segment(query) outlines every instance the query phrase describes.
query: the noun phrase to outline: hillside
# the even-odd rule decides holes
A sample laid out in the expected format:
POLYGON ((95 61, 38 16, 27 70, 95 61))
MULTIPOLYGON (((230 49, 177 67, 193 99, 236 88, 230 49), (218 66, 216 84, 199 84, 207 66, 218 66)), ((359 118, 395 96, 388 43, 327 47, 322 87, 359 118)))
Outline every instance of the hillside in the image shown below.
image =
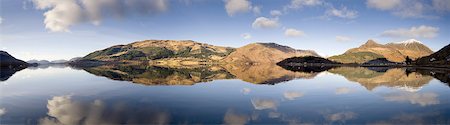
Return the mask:
POLYGON ((17 59, 6 52, 4 51, 0 51, 0 67, 15 68, 26 68, 28 65, 29 64, 24 61, 17 59))
POLYGON ((85 60, 112 61, 122 61, 126 60, 137 61, 145 61, 162 59, 167 58, 189 58, 202 59, 202 61, 217 61, 222 59, 230 53, 234 51, 234 49, 229 47, 223 47, 200 43, 188 40, 181 41, 171 40, 146 40, 124 45, 118 45, 114 46, 88 54, 88 55, 82 58, 85 60))
POLYGON ((419 41, 412 39, 406 41, 384 44, 379 44, 372 40, 369 40, 364 44, 357 48, 353 48, 348 50, 343 54, 330 57, 328 58, 331 60, 344 63, 363 63, 374 59, 381 58, 385 58, 393 62, 401 62, 405 61, 406 56, 408 56, 414 60, 424 56, 430 55, 433 51, 424 45, 419 41))
POLYGON ((287 46, 283 46, 275 43, 253 43, 239 48, 224 59, 224 61, 228 63, 247 64, 274 64, 287 58, 294 57, 311 56, 315 56, 319 57, 319 55, 313 51, 309 50, 298 50, 291 48, 287 46))
POLYGON ((428 56, 423 57, 416 60, 415 63, 417 65, 426 65, 441 66, 445 66, 450 67, 450 44, 449 44, 438 51, 428 56))

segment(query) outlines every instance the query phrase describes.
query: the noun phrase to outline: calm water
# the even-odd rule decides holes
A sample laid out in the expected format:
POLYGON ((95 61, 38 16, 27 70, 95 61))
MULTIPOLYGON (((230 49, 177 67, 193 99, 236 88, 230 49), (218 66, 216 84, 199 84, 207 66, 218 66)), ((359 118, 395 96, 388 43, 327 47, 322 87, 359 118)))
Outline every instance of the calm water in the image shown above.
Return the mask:
POLYGON ((0 124, 7 124, 120 124, 216 124, 268 124, 272 123, 283 124, 308 123, 333 124, 354 123, 358 124, 403 123, 423 123, 428 124, 437 123, 450 124, 450 88, 447 82, 449 78, 448 71, 434 71, 411 69, 391 69, 348 67, 335 67, 323 72, 312 70, 293 72, 274 66, 238 67, 229 66, 188 69, 175 69, 155 67, 135 66, 107 66, 85 69, 79 69, 62 66, 49 66, 51 67, 30 68, 22 70, 0 82, 0 124))

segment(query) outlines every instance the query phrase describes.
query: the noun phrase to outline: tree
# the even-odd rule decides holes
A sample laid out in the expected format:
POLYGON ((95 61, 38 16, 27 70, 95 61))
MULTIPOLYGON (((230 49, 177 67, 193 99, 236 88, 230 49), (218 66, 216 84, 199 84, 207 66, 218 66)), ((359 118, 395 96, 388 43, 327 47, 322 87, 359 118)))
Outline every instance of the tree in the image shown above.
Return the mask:
POLYGON ((412 59, 410 58, 408 57, 410 56, 407 56, 405 62, 407 65, 411 64, 412 63, 412 59))

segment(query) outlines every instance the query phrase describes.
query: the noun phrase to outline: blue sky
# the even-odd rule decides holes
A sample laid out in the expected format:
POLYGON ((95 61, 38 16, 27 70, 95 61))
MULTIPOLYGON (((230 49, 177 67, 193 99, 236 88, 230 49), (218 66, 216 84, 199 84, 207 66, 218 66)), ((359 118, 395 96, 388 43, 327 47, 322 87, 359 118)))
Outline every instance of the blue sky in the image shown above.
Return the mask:
POLYGON ((0 49, 5 50, 17 58, 25 60, 38 59, 57 60, 83 56, 93 51, 119 44, 125 44, 140 40, 155 39, 190 40, 216 45, 237 47, 256 42, 273 42, 299 49, 305 49, 314 50, 323 56, 328 56, 340 54, 351 48, 359 46, 369 39, 373 39, 380 43, 396 42, 411 39, 417 39, 435 51, 450 43, 450 0, 444 0, 286 0, 94 0, 1 0, 0 49))

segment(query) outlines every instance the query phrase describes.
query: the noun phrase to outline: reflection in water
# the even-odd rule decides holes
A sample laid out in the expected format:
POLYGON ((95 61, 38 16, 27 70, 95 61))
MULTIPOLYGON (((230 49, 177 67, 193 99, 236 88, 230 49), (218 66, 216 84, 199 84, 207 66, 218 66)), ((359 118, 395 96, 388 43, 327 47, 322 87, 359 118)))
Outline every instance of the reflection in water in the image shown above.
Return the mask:
POLYGON ((276 65, 241 65, 237 66, 233 65, 226 65, 225 68, 218 66, 201 67, 180 69, 149 66, 125 65, 116 65, 114 66, 108 65, 84 69, 88 72, 100 76, 104 76, 114 80, 120 80, 129 81, 146 85, 192 85, 196 83, 214 81, 212 80, 229 79, 240 79, 247 82, 258 84, 274 84, 291 80, 298 78, 312 78, 318 74, 316 73, 302 73, 286 70, 276 65))
MULTIPOLYGON (((441 84, 438 80, 431 80, 436 76, 441 81, 446 81, 448 72, 408 68, 358 67, 337 67, 330 69, 319 77, 315 77, 318 73, 307 68, 306 72, 300 71, 295 72, 268 65, 248 66, 214 66, 183 69, 156 67, 122 65, 120 66, 103 66, 83 69, 89 73, 116 80, 128 81, 146 85, 191 85, 202 82, 209 82, 214 84, 198 84, 194 86, 143 86, 114 81, 96 77, 83 71, 77 71, 67 68, 57 78, 53 75, 38 75, 34 77, 19 79, 13 78, 8 80, 8 85, 0 84, 7 94, 0 95, 0 124, 28 123, 35 124, 156 124, 305 124, 363 124, 404 123, 446 124, 450 123, 449 87, 441 84), (282 84, 266 86, 257 84, 274 84, 279 82, 286 82, 282 84), (240 80, 216 80, 218 79, 242 79, 240 80)), ((22 73, 17 73, 18 77, 32 74, 43 73, 39 70, 27 70, 22 73)), ((48 68, 43 70, 50 72, 63 69, 48 68)))
POLYGON ((408 102, 412 104, 417 104, 422 106, 435 105, 440 103, 440 101, 438 99, 438 94, 430 92, 422 93, 416 93, 404 91, 405 92, 397 92, 385 94, 383 96, 386 101, 404 102, 408 102))
POLYGON ((352 112, 344 111, 346 112, 341 112, 330 114, 325 115, 325 117, 328 121, 333 122, 340 121, 338 122, 345 123, 346 119, 347 120, 355 119, 357 116, 357 114, 353 112, 352 112))
POLYGON ((234 125, 242 125, 246 124, 249 120, 249 117, 245 114, 241 113, 237 113, 235 110, 229 109, 225 114, 223 119, 225 124, 234 125))
POLYGON ((258 84, 271 84, 271 85, 299 78, 308 79, 313 78, 318 74, 316 73, 311 73, 293 72, 282 68, 278 66, 273 64, 271 65, 267 64, 253 65, 235 65, 229 64, 224 66, 226 70, 232 74, 238 79, 240 79, 247 82, 258 84))
POLYGON ((304 96, 304 94, 300 92, 292 91, 288 91, 283 93, 284 97, 288 100, 295 100, 297 98, 304 96))
POLYGON ((16 69, 4 68, 0 68, 0 83, 1 81, 5 81, 7 80, 13 75, 17 72, 23 69, 16 69))
POLYGON ((251 102, 253 105, 254 109, 258 110, 271 109, 275 110, 277 107, 277 102, 275 100, 269 99, 263 99, 255 98, 251 100, 251 102))
POLYGON ((0 108, 0 117, 4 115, 5 113, 6 115, 6 111, 7 112, 5 108, 0 108))
POLYGON ((246 95, 250 93, 251 91, 251 89, 249 88, 244 88, 240 91, 245 95, 246 95))
POLYGON ((108 66, 105 65, 97 67, 84 69, 88 72, 100 76, 104 76, 116 80, 132 81, 133 83, 137 83, 147 85, 192 85, 196 83, 205 82, 221 79, 230 79, 234 77, 226 71, 218 67, 205 67, 193 69, 173 69, 160 67, 144 66, 130 65, 108 66))
POLYGON ((137 123, 160 124, 165 124, 169 123, 170 117, 167 112, 159 111, 156 109, 146 110, 146 108, 133 107, 129 107, 125 104, 121 103, 114 105, 108 105, 104 102, 100 100, 95 100, 90 103, 86 103, 73 100, 71 95, 67 95, 63 96, 56 96, 49 100, 47 105, 48 111, 48 117, 43 118, 39 120, 39 124, 46 125, 72 125, 79 124, 88 125, 111 124, 130 124, 137 123))
POLYGON ((422 74, 414 72, 407 74, 405 69, 396 68, 390 69, 385 72, 376 71, 363 67, 340 67, 328 70, 328 72, 344 76, 347 80, 357 82, 369 90, 373 90, 375 88, 380 86, 393 87, 412 91, 416 91, 426 84, 432 80, 431 76, 422 75, 422 74))
POLYGON ((356 91, 354 89, 346 87, 338 87, 340 88, 336 88, 335 93, 336 94, 338 95, 352 93, 350 92, 356 91))

